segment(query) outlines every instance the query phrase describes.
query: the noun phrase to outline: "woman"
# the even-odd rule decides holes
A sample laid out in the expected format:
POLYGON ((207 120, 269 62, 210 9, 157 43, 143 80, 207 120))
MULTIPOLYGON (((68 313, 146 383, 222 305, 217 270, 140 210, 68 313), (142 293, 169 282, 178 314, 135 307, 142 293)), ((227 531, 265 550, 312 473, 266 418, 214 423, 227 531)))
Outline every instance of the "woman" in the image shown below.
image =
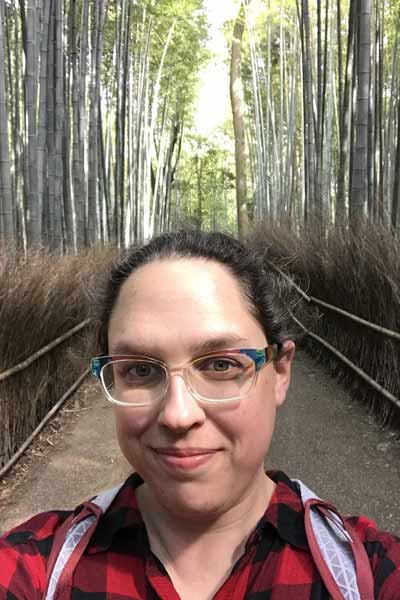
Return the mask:
MULTIPOLYGON (((322 600, 330 597, 313 558, 305 531, 304 507, 298 485, 281 473, 264 472, 264 462, 274 428, 276 409, 284 402, 289 383, 294 344, 289 338, 274 287, 272 275, 264 272, 261 260, 237 241, 220 233, 182 233, 161 235, 139 250, 133 250, 111 273, 101 316, 99 334, 101 356, 93 360, 93 371, 100 379, 108 399, 114 404, 117 433, 121 450, 137 472, 115 493, 110 507, 101 515, 92 502, 76 513, 75 523, 67 513, 43 513, 12 531, 0 542, 0 599, 57 598, 121 600, 130 598, 148 600, 309 599, 322 600), (50 575, 58 570, 57 553, 72 522, 77 529, 86 527, 80 516, 90 514, 86 525, 94 530, 83 534, 63 572, 63 585, 54 596, 48 593, 50 575)), ((350 522, 368 554, 375 583, 375 599, 400 598, 400 542, 390 535, 377 532, 373 523, 361 517, 350 522)))

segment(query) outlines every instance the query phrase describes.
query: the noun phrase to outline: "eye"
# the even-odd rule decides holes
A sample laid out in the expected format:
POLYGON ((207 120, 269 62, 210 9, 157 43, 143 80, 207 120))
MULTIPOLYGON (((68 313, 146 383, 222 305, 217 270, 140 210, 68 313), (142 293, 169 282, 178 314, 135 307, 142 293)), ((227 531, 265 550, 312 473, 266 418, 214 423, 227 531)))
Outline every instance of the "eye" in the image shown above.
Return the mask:
POLYGON ((143 377, 148 377, 152 372, 152 365, 144 363, 140 363, 129 367, 128 371, 130 375, 134 376, 143 377))
POLYGON ((153 383, 158 381, 163 375, 163 370, 159 365, 148 362, 140 361, 126 361, 114 364, 114 369, 117 377, 122 380, 127 384, 135 384, 139 385, 145 383, 153 383))
POLYGON ((232 366, 232 361, 229 361, 223 358, 219 358, 211 362, 211 366, 215 371, 222 372, 228 371, 233 365, 232 366))
POLYGON ((235 366, 240 366, 235 360, 229 359, 225 357, 212 357, 199 361, 198 366, 199 370, 212 370, 220 372, 226 371, 235 366))
POLYGON ((244 366, 240 361, 233 358, 222 356, 218 356, 214 357, 211 357, 200 360, 197 364, 197 368, 204 377, 212 377, 225 376, 234 377, 243 372, 244 366))

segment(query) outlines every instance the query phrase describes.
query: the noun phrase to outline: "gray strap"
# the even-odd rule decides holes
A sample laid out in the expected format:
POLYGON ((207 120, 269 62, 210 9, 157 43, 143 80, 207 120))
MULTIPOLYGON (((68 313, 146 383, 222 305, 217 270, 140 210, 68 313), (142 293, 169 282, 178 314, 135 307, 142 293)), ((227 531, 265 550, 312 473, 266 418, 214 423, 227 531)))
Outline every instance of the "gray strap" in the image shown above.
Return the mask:
POLYGON ((101 508, 103 513, 107 510, 112 503, 116 496, 120 490, 123 484, 118 484, 118 485, 101 493, 91 501, 94 505, 95 504, 101 508))
POLYGON ((71 526, 67 534, 63 545, 58 556, 52 572, 46 594, 44 595, 45 600, 53 600, 59 580, 66 565, 74 550, 90 526, 96 519, 95 515, 91 515, 82 521, 71 526))
MULTIPOLYGON (((44 596, 44 600, 54 600, 56 590, 64 569, 73 552, 89 528, 96 519, 96 515, 89 515, 78 523, 73 524, 67 532, 63 545, 59 553, 48 583, 47 591, 44 596)), ((108 509, 121 488, 123 484, 120 484, 111 489, 104 491, 92 500, 91 502, 99 507, 103 513, 108 509)))
MULTIPOLYGON (((311 523, 313 531, 327 567, 332 576, 339 588, 345 600, 362 600, 360 594, 358 587, 355 561, 352 546, 352 539, 344 528, 338 515, 329 510, 329 518, 322 514, 315 508, 311 508, 310 515, 311 523)), ((293 480, 299 488, 303 504, 312 499, 320 499, 304 484, 298 480, 293 480)))

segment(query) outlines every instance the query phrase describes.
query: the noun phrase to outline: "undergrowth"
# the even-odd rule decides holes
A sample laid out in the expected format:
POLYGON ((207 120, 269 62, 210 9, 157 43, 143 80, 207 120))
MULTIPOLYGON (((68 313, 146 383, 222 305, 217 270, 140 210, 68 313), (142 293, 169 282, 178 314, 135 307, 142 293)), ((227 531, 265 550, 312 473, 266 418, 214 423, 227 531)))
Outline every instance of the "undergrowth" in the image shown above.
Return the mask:
MULTIPOLYGON (((308 294, 371 322, 396 332, 400 332, 400 243, 383 227, 366 223, 354 230, 333 227, 322 239, 319 230, 308 226, 295 233, 288 227, 278 227, 262 224, 253 232, 253 244, 265 253, 266 259, 286 273, 308 294)), ((294 292, 298 299, 294 313, 309 329, 327 341, 396 397, 400 399, 400 342, 376 332, 328 309, 309 304, 294 292)), ((400 411, 393 403, 365 382, 352 370, 319 343, 306 336, 303 345, 350 389, 353 397, 365 403, 380 419, 382 423, 400 425, 400 411)))
MULTIPOLYGON (((90 290, 92 278, 105 269, 105 265, 110 261, 110 251, 98 250, 84 251, 76 255, 59 256, 51 254, 45 250, 30 251, 27 256, 3 248, 0 252, 0 373, 16 365, 90 316, 91 307, 90 290)), ((0 467, 4 465, 52 407, 89 365, 89 354, 92 347, 92 328, 88 326, 37 360, 30 366, 0 382, 0 420, 2 431, 0 439, 0 467)))

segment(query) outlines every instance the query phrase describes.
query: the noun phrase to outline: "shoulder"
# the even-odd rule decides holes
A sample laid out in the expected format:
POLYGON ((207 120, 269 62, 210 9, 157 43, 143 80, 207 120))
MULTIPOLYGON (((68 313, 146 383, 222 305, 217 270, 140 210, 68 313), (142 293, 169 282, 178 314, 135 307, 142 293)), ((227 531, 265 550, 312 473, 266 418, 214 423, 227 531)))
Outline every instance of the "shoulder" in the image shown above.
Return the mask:
POLYGON ((353 529, 361 539, 368 555, 373 573, 375 585, 375 597, 381 600, 400 600, 400 538, 393 534, 379 530, 375 522, 363 516, 358 517, 350 517, 345 520, 353 529))
MULTIPOLYGON (((400 600, 400 538, 393 534, 379 530, 375 522, 363 516, 345 518, 346 523, 351 527, 355 535, 359 537, 364 546, 369 559, 373 575, 376 600, 400 600)), ((273 524, 282 538, 294 547, 307 549, 309 546, 304 525, 304 508, 299 487, 296 481, 289 479, 283 472, 273 471, 268 473, 276 484, 276 493, 267 512, 273 524)))
MULTIPOLYGON (((89 505, 93 506, 91 500, 80 505, 73 511, 54 511, 39 513, 20 525, 0 536, 0 600, 40 600, 46 587, 46 579, 47 563, 52 549, 55 537, 59 531, 58 542, 62 540, 68 529, 68 524, 64 522, 71 516, 82 512, 89 505), (64 523, 65 527, 60 529, 64 523)), ((107 548, 112 544, 114 536, 128 525, 142 523, 141 518, 136 506, 135 495, 136 487, 143 482, 135 473, 127 479, 123 485, 115 487, 116 495, 111 494, 112 503, 108 511, 105 505, 106 512, 99 515, 99 522, 92 540, 92 551, 96 552, 107 548)), ((106 500, 112 490, 108 490, 95 498, 106 500)))
POLYGON ((4 534, 0 538, 0 600, 11 597, 19 600, 26 599, 33 600, 41 591, 45 582, 47 561, 56 531, 72 512, 65 511, 52 511, 38 514, 4 534))

